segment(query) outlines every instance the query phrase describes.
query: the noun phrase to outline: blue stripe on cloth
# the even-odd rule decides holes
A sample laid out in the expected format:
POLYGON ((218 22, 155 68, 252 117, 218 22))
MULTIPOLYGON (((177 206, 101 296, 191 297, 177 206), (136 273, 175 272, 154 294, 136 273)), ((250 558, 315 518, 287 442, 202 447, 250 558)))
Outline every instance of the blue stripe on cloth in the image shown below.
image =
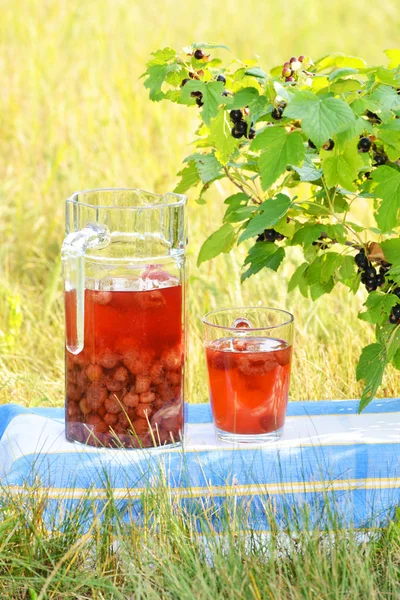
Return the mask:
MULTIPOLYGON (((236 496, 233 492, 228 498, 223 494, 215 497, 206 495, 201 498, 180 498, 180 506, 192 517, 207 514, 207 523, 217 533, 226 531, 230 513, 236 524, 240 521, 241 531, 269 531, 272 514, 274 523, 288 531, 293 531, 293 525, 308 528, 315 528, 319 531, 335 527, 363 529, 384 527, 393 516, 398 498, 391 488, 382 488, 378 490, 371 489, 366 491, 357 489, 346 491, 309 492, 288 494, 270 495, 266 490, 265 494, 236 496), (367 506, 369 510, 362 510, 363 506, 367 506)), ((95 500, 65 498, 51 498, 47 501, 45 521, 53 526, 57 523, 69 512, 74 515, 75 524, 79 508, 84 509, 86 519, 83 524, 82 533, 87 531, 93 523, 94 514, 99 515, 105 511, 107 501, 103 499, 95 500)), ((133 519, 138 524, 144 524, 143 505, 146 495, 139 499, 131 496, 129 490, 115 502, 124 522, 131 523, 133 519)), ((198 530, 203 531, 205 525, 200 516, 198 530)), ((147 489, 147 494, 151 497, 152 491, 147 489)))

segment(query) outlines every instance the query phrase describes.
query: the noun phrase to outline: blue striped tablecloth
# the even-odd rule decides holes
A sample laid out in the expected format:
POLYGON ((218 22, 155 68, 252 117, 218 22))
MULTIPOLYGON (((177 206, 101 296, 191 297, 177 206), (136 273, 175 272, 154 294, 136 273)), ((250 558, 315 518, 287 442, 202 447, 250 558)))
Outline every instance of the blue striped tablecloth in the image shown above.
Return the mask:
POLYGON ((90 448, 67 442, 64 435, 64 411, 60 408, 43 408, 27 409, 14 404, 0 406, 0 494, 23 494, 31 486, 45 490, 50 507, 59 509, 61 503, 69 509, 80 501, 104 502, 107 484, 112 486, 114 495, 123 510, 129 505, 129 513, 141 522, 143 493, 150 488, 167 486, 171 499, 183 503, 189 511, 208 502, 215 508, 222 507, 227 500, 233 498, 246 507, 246 528, 264 530, 268 528, 268 511, 272 509, 278 522, 283 523, 304 511, 311 524, 322 526, 327 523, 331 507, 344 526, 375 527, 388 521, 400 499, 400 398, 374 401, 361 416, 357 414, 358 400, 289 403, 287 419, 282 439, 264 445, 248 445, 232 446, 217 440, 214 432, 209 404, 186 405, 186 428, 183 448, 132 450, 119 450, 90 448))

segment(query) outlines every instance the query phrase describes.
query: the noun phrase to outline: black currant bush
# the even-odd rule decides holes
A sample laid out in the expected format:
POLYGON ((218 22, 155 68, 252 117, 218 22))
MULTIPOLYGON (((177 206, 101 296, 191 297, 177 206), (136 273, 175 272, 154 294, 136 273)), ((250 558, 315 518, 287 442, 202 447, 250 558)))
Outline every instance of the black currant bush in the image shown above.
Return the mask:
POLYGON ((194 44, 179 53, 170 48, 155 51, 147 65, 145 85, 152 101, 169 100, 186 106, 199 105, 202 124, 197 132, 196 151, 186 158, 175 193, 183 193, 200 186, 198 194, 200 200, 213 183, 226 177, 238 190, 225 200, 226 209, 222 226, 203 243, 198 259, 199 263, 231 250, 235 243, 251 242, 243 266, 242 281, 265 269, 277 270, 285 257, 285 247, 301 246, 305 260, 297 269, 288 284, 289 292, 297 287, 304 296, 314 300, 333 291, 336 284, 346 285, 354 294, 362 282, 369 294, 359 318, 375 327, 376 341, 362 350, 356 374, 357 379, 365 382, 360 411, 372 400, 380 386, 385 369, 389 363, 400 369, 400 97, 400 50, 387 50, 388 66, 369 66, 360 58, 338 54, 327 55, 314 62, 307 56, 294 57, 267 73, 255 62, 230 61, 225 67, 221 59, 204 53, 218 48, 229 50, 226 46, 214 44, 194 44), (351 210, 360 198, 369 203, 377 225, 373 229, 351 218, 351 210))

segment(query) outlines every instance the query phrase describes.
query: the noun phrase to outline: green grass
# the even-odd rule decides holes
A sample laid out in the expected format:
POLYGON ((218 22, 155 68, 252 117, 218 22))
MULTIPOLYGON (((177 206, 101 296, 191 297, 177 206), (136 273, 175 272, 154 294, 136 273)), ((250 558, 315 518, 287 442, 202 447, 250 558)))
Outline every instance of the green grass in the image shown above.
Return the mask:
POLYGON ((278 527, 271 504, 265 498, 264 507, 271 533, 245 533, 241 530, 242 516, 234 498, 221 507, 213 507, 210 501, 193 513, 172 502, 167 489, 148 492, 142 497, 144 528, 131 520, 125 521, 110 492, 102 510, 82 501, 75 512, 53 522, 44 519, 44 497, 32 489, 28 497, 14 497, 3 503, 0 513, 0 598, 18 600, 36 600, 65 598, 111 600, 141 599, 202 600, 230 599, 234 600, 289 599, 341 600, 398 598, 400 594, 400 525, 396 522, 386 529, 367 532, 341 529, 338 517, 333 513, 325 529, 311 528, 305 531, 298 525, 307 513, 300 513, 282 527, 278 527), (95 509, 95 518, 89 511, 95 509))
MULTIPOLYGON (((179 47, 196 40, 221 41, 245 58, 258 54, 266 67, 281 63, 293 54, 304 53, 316 57, 332 50, 362 55, 372 63, 385 61, 381 51, 398 43, 398 1, 381 2, 308 0, 280 2, 193 2, 110 0, 84 1, 2 0, 0 26, 0 402, 18 402, 25 405, 63 405, 63 310, 59 254, 64 224, 64 200, 73 190, 95 187, 141 187, 161 192, 172 189, 183 158, 189 153, 197 112, 171 105, 150 103, 139 77, 151 50, 167 45, 179 47)), ((383 531, 378 543, 359 543, 355 536, 336 530, 328 548, 320 544, 318 533, 300 534, 302 549, 282 558, 273 541, 272 548, 245 549, 241 540, 231 537, 225 550, 216 543, 213 569, 203 557, 201 547, 193 541, 190 520, 170 512, 170 503, 163 504, 167 525, 158 531, 150 527, 143 532, 134 526, 117 531, 122 546, 117 558, 110 550, 110 536, 115 534, 110 518, 104 526, 93 523, 95 536, 83 544, 75 530, 47 532, 40 528, 40 502, 35 502, 30 515, 15 504, 0 510, 0 587, 2 598, 26 598, 29 587, 39 593, 48 580, 48 598, 134 598, 175 598, 399 598, 399 536, 390 529, 383 531)), ((313 304, 296 293, 287 295, 287 279, 302 258, 294 251, 279 275, 267 271, 239 286, 239 268, 245 250, 239 250, 196 268, 195 263, 201 242, 217 225, 222 201, 229 190, 216 186, 205 208, 189 200, 190 341, 188 359, 189 401, 207 401, 200 317, 209 309, 246 303, 286 307, 294 313, 296 321, 295 358, 291 391, 293 400, 357 397, 362 389, 353 376, 361 347, 373 339, 371 327, 355 318, 366 296, 361 290, 355 297, 343 288, 313 304)), ((383 396, 397 396, 400 388, 400 375, 390 370, 379 393, 383 396)), ((368 219, 368 205, 358 206, 358 214, 368 219)))

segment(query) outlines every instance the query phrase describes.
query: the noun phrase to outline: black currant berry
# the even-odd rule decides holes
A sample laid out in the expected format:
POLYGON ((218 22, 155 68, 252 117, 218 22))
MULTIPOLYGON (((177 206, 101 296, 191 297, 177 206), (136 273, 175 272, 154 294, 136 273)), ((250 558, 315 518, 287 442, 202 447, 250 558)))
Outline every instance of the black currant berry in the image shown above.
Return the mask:
POLYGON ((256 131, 252 126, 249 131, 248 137, 250 138, 248 139, 254 139, 256 135, 256 131))
POLYGON ((264 239, 267 241, 274 242, 276 238, 276 231, 273 229, 266 229, 264 232, 264 239))
POLYGON ((198 91, 194 91, 190 93, 190 96, 196 98, 200 98, 201 100, 202 96, 202 92, 198 91))
POLYGON ((398 304, 393 307, 389 318, 389 322, 393 324, 397 324, 400 320, 400 304, 398 304))
POLYGON ((390 265, 392 264, 385 261, 382 261, 380 269, 381 272, 385 272, 389 271, 392 265, 390 265))
POLYGON ((360 252, 356 255, 354 259, 357 266, 363 269, 366 269, 368 266, 368 260, 365 254, 364 250, 360 250, 360 252))
POLYGON ((200 49, 196 49, 194 53, 194 57, 198 60, 200 60, 204 58, 204 54, 202 50, 200 49))
POLYGON ((381 123, 381 120, 379 116, 371 111, 367 110, 365 113, 365 114, 368 118, 370 120, 377 123, 381 123))
POLYGON ((365 272, 362 272, 361 277, 361 283, 366 284, 368 280, 369 281, 366 275, 365 276, 365 272))
POLYGON ((216 80, 220 82, 226 83, 226 78, 222 75, 221 74, 217 76, 216 80))
POLYGON ((370 280, 372 281, 369 281, 365 284, 366 286, 367 291, 370 292, 374 291, 377 289, 377 285, 375 280, 370 280))
POLYGON ((333 149, 335 144, 334 145, 334 141, 331 139, 330 139, 324 144, 323 144, 322 148, 327 151, 329 151, 333 149))
POLYGON ((313 144, 312 140, 309 139, 308 142, 308 146, 313 149, 316 149, 316 147, 314 143, 313 144))
POLYGON ((203 103, 201 98, 196 98, 196 102, 197 106, 201 107, 205 104, 203 103))
POLYGON ((397 287, 390 293, 394 294, 400 298, 400 287, 397 287))
POLYGON ((278 120, 282 119, 283 112, 283 108, 279 106, 277 107, 276 107, 272 110, 271 115, 273 119, 278 120))
POLYGON ((283 234, 276 232, 275 239, 278 241, 283 241, 281 240, 285 239, 285 236, 283 234))
POLYGON ((375 154, 374 157, 374 165, 376 166, 380 166, 385 164, 387 160, 387 158, 385 154, 375 154))
POLYGON ((230 117, 232 122, 235 123, 239 123, 241 120, 242 122, 242 111, 240 110, 231 110, 230 113, 230 117))
POLYGON ((361 137, 358 143, 358 147, 359 151, 365 153, 369 151, 372 145, 372 144, 371 140, 367 137, 361 137))
POLYGON ((246 135, 247 131, 247 123, 244 121, 240 121, 236 123, 235 124, 231 131, 233 137, 237 139, 239 139, 245 135, 246 135))
POLYGON ((380 273, 375 276, 375 281, 378 287, 382 286, 385 282, 385 276, 382 274, 380 273))
POLYGON ((376 269, 372 266, 370 266, 365 269, 365 273, 368 278, 374 278, 376 275, 376 269))
POLYGON ((312 245, 318 247, 319 250, 325 250, 329 248, 329 244, 323 243, 323 237, 321 240, 321 238, 317 241, 312 242, 312 245))
POLYGON ((189 81, 191 80, 188 78, 184 78, 186 79, 183 79, 181 83, 181 87, 182 87, 189 81))

